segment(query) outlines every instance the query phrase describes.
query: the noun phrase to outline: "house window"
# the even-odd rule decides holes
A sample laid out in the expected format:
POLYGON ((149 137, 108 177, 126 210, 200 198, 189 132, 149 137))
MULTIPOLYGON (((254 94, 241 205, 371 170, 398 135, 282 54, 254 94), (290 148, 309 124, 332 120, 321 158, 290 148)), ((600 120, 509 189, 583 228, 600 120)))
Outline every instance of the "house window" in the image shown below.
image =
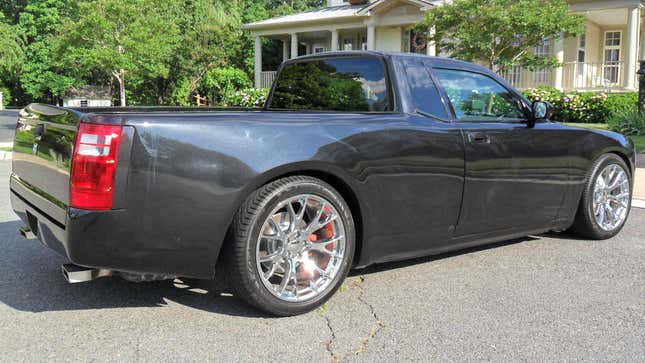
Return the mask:
POLYGON ((619 82, 621 66, 621 53, 622 31, 605 31, 604 54, 603 77, 606 84, 616 84, 619 82))
POLYGON ((81 100, 80 102, 80 106, 83 107, 88 107, 88 101, 86 100, 81 100))
POLYGON ((326 51, 324 47, 315 47, 314 49, 314 53, 322 53, 326 51))
POLYGON ((586 34, 581 34, 579 40, 577 58, 577 74, 580 78, 584 77, 585 68, 584 63, 586 59, 586 34))
MULTIPOLYGON (((545 38, 542 43, 534 48, 534 55, 538 57, 545 57, 551 55, 551 43, 549 38, 545 38)), ((544 84, 549 82, 549 77, 550 71, 546 68, 539 68, 534 71, 533 79, 534 77, 534 82, 540 84, 544 84)))

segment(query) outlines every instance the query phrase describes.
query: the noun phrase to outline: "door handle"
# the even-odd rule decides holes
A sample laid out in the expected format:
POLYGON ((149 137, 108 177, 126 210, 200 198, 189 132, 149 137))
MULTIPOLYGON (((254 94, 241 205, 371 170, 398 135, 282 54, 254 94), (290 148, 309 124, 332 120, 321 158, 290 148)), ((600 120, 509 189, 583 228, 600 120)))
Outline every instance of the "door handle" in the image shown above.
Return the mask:
POLYGON ((475 144, 490 144, 491 140, 489 136, 483 133, 479 132, 469 132, 468 135, 469 142, 475 144))

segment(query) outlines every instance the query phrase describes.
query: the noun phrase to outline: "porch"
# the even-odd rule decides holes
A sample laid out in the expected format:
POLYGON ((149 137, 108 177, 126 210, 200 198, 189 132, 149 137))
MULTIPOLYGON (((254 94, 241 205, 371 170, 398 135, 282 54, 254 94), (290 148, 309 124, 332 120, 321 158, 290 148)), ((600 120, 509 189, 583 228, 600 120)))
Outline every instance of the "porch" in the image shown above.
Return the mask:
POLYGON ((276 69, 262 69, 263 51, 263 37, 282 43, 282 61, 300 56, 330 51, 347 50, 376 50, 398 52, 407 52, 412 51, 435 56, 435 47, 431 44, 427 44, 425 34, 415 34, 412 30, 417 23, 423 20, 425 11, 431 6, 428 1, 412 0, 379 0, 359 5, 336 5, 346 3, 330 1, 329 7, 304 13, 247 24, 243 28, 250 30, 255 38, 255 86, 265 88, 270 86, 275 78, 276 69))
POLYGON ((563 66, 553 69, 535 69, 531 70, 514 67, 501 74, 514 86, 521 89, 532 88, 540 86, 549 86, 564 90, 621 92, 635 90, 637 83, 636 71, 638 67, 637 58, 645 59, 644 49, 641 45, 645 39, 642 26, 640 0, 594 1, 569 0, 572 13, 583 15, 587 20, 585 33, 577 37, 569 37, 562 39, 545 40, 543 44, 533 50, 535 54, 554 55, 563 66))
MULTIPOLYGON (((314 32, 296 33, 287 35, 269 36, 269 38, 281 40, 283 47, 282 61, 300 56, 332 51, 379 50, 397 52, 415 52, 430 55, 435 55, 434 47, 420 44, 421 40, 416 39, 411 24, 406 26, 388 27, 370 27, 314 32)), ((277 70, 267 70, 263 69, 259 71, 259 76, 256 80, 256 84, 263 88, 267 88, 271 86, 277 74, 277 70)), ((262 41, 259 36, 256 40, 256 68, 262 61, 262 41)))

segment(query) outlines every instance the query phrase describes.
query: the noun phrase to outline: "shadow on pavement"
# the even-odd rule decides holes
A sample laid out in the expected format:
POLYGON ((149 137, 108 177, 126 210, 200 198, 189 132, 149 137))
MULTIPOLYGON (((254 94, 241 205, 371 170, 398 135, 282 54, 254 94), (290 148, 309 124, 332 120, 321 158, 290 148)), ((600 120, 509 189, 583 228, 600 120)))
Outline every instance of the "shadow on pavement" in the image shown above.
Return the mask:
POLYGON ((0 223, 0 236, 4 236, 0 243, 1 252, 0 259, 0 302, 20 311, 38 312, 137 307, 161 307, 171 303, 175 303, 210 312, 243 317, 268 317, 229 294, 226 286, 218 281, 183 279, 138 284, 129 282, 117 277, 102 278, 89 283, 69 285, 64 279, 60 271, 60 265, 67 262, 65 258, 43 246, 36 240, 26 240, 17 234, 21 221, 0 223))
POLYGON ((494 249, 515 244, 539 240, 539 237, 528 236, 521 238, 486 245, 469 248, 441 254, 422 257, 406 260, 373 265, 362 269, 350 271, 349 276, 368 275, 390 270, 398 269, 431 262, 457 256, 488 250, 494 249))
MULTIPOLYGON (((165 281, 146 283, 132 283, 117 277, 102 278, 89 283, 69 285, 64 279, 60 271, 60 265, 66 263, 66 259, 43 246, 36 240, 26 240, 17 234, 21 221, 0 223, 0 236, 5 236, 4 240, 0 240, 0 247, 3 252, 0 258, 0 302, 20 311, 38 312, 137 307, 161 307, 174 303, 214 313, 246 317, 269 317, 231 295, 227 286, 219 279, 212 281, 180 278, 173 281, 165 281)), ((526 237, 489 245, 438 255, 397 262, 378 264, 364 269, 351 271, 349 276, 367 275, 389 270, 403 268, 461 255, 540 239, 536 237, 526 237)))

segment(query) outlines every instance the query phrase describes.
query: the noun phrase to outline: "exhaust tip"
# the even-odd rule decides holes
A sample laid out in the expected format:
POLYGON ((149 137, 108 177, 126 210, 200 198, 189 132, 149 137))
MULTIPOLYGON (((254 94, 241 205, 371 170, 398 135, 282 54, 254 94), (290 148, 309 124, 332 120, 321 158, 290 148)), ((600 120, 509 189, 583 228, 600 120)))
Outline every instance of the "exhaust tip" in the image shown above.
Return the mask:
POLYGON ((19 232, 22 237, 29 240, 36 239, 37 237, 29 227, 23 226, 24 227, 20 227, 19 232))
POLYGON ((65 264, 61 266, 61 269, 63 276, 67 282, 72 284, 79 283, 88 282, 102 277, 111 276, 112 272, 108 270, 104 270, 98 269, 88 268, 72 264, 65 264))

